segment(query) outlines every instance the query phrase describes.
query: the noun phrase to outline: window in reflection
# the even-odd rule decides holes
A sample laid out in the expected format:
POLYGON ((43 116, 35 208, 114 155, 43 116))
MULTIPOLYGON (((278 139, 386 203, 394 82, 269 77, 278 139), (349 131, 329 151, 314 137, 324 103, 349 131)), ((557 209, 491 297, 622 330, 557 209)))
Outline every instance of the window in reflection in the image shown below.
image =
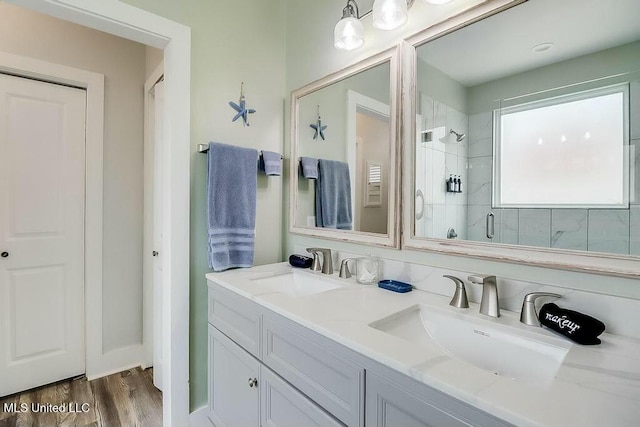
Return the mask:
POLYGON ((494 170, 494 182, 493 207, 519 207, 624 208, 628 207, 627 174, 628 163, 625 158, 628 92, 628 84, 571 94, 505 108, 494 112, 496 166, 494 170))

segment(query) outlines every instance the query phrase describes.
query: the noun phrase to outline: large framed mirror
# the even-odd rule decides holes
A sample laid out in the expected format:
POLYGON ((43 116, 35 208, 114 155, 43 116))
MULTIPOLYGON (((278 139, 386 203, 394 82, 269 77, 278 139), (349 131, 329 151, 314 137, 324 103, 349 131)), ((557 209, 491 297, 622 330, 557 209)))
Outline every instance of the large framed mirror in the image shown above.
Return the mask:
POLYGON ((398 120, 399 50, 397 46, 292 92, 291 101, 290 208, 290 229, 291 233, 398 248, 399 188, 398 120))
POLYGON ((406 48, 409 67, 404 75, 412 89, 405 106, 406 172, 404 176, 404 247, 558 268, 632 277, 640 276, 640 83, 640 4, 635 0, 604 2, 573 0, 494 1, 412 38, 406 48))

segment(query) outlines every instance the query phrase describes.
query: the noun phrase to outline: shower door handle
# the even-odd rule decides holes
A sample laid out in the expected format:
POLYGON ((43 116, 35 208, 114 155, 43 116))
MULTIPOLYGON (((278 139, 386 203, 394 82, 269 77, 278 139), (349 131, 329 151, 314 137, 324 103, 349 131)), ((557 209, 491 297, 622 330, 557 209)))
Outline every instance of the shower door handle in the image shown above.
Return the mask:
POLYGON ((420 188, 416 191, 415 198, 415 219, 418 220, 422 219, 424 214, 424 195, 420 188), (420 206, 420 210, 417 209, 418 205, 420 206), (418 202, 418 199, 420 199, 420 202, 418 202))
POLYGON ((491 212, 487 214, 486 219, 486 237, 489 239, 493 239, 494 235, 495 229, 494 219, 495 217, 493 212, 491 212))

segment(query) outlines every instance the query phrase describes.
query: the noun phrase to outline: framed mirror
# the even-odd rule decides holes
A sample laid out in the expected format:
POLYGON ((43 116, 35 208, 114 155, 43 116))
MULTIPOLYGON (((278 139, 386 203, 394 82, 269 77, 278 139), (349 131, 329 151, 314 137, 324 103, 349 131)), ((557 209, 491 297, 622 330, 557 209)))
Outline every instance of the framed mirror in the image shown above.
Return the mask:
POLYGON ((404 182, 404 247, 558 268, 632 277, 640 276, 640 53, 640 7, 635 0, 601 2, 530 0, 490 2, 411 39, 406 49, 409 66, 405 74, 412 95, 405 101, 406 145, 404 182))
POLYGON ((290 229, 291 233, 390 247, 398 247, 399 189, 398 119, 399 47, 381 53, 341 71, 292 92, 291 100, 290 229))

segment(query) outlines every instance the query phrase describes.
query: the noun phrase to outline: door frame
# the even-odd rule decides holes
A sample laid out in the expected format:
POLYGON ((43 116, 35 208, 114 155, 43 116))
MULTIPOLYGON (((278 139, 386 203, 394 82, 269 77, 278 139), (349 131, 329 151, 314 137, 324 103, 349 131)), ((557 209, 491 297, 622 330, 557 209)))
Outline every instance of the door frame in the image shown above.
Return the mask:
MULTIPOLYGON (((163 125, 168 144, 162 152, 162 189, 165 196, 163 203, 163 242, 161 250, 163 254, 163 323, 162 327, 163 347, 163 379, 164 383, 163 402, 163 426, 189 426, 189 284, 190 180, 190 157, 195 150, 190 141, 190 99, 191 29, 186 26, 116 0, 4 0, 14 4, 81 25, 164 50, 165 100, 164 115, 167 119, 163 125)), ((87 205, 101 200, 87 199, 87 205)))

